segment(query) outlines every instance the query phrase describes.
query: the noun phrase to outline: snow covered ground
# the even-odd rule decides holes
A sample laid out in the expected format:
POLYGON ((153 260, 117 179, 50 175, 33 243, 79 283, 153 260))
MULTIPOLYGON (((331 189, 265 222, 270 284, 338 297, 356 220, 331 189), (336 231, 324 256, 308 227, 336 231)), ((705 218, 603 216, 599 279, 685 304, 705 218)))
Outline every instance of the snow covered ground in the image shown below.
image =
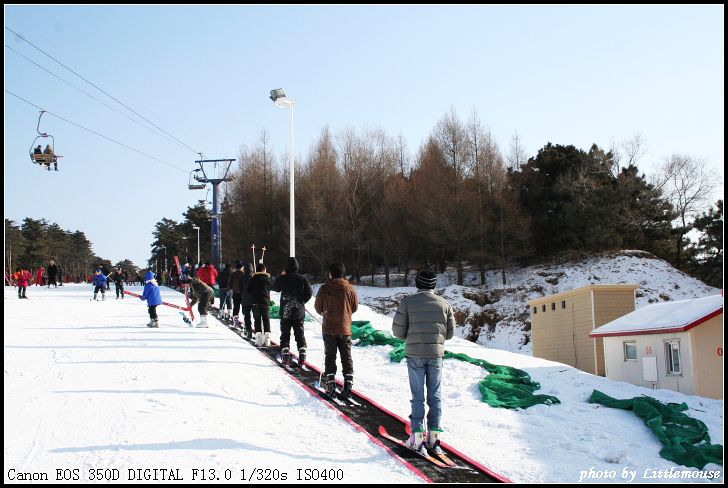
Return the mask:
MULTIPOLYGON (((5 481, 9 470, 55 473, 56 468, 120 468, 124 481, 129 468, 177 467, 188 482, 194 469, 214 469, 218 477, 230 469, 236 482, 243 468, 247 477, 254 468, 278 469, 296 483, 297 468, 342 469, 345 483, 416 483, 419 479, 286 376, 284 372, 212 318, 210 329, 189 329, 174 310, 160 306, 160 329, 146 329, 146 307, 138 300, 88 302, 91 288, 83 284, 48 290, 30 287, 28 300, 17 300, 12 288, 5 288, 5 481)), ((723 443, 723 402, 662 390, 653 391, 591 375, 562 364, 491 348, 457 338, 447 342, 446 349, 522 369, 542 384, 541 392, 558 396, 563 404, 518 410, 495 409, 481 402, 476 383, 487 374, 481 368, 455 360, 445 360, 443 378, 444 440, 490 468, 519 483, 598 481, 621 482, 685 482, 679 478, 665 478, 661 471, 696 472, 660 458, 661 443, 634 413, 586 403, 594 388, 619 399, 646 394, 667 402, 687 402, 689 415, 705 422, 715 443, 723 443)), ((389 363, 389 346, 354 347, 355 388, 406 418, 410 409, 406 365, 389 363)), ((305 322, 311 364, 323 363, 323 346, 318 323, 305 322)), ((371 321, 376 328, 390 331, 392 319, 363 304, 353 319, 371 321)), ((410 291, 359 287, 363 302, 410 291)), ((165 300, 182 303, 181 295, 163 288, 165 300)), ((707 465, 704 471, 719 471, 716 481, 723 482, 723 466, 707 465)), ((271 320, 274 336, 278 336, 278 320, 271 320)))
MULTIPOLYGON (((293 483, 316 470, 337 469, 344 482, 382 483, 412 483, 420 479, 287 377, 283 371, 213 318, 210 329, 190 329, 173 308, 159 306, 160 329, 148 329, 147 307, 136 297, 115 301, 112 291, 104 302, 89 302, 93 289, 88 285, 68 285, 55 289, 30 287, 27 300, 18 300, 12 287, 5 287, 4 334, 4 459, 5 483, 18 477, 17 473, 47 473, 50 481, 56 480, 56 469, 79 469, 81 480, 89 480, 89 469, 120 469, 120 482, 129 480, 129 469, 174 468, 186 482, 230 477, 232 482, 250 479, 268 483, 285 475, 293 483), (193 469, 199 470, 193 480, 193 469)), ((182 295, 162 287, 164 300, 183 305, 182 295)), ((141 292, 140 287, 130 287, 130 291, 141 292)))

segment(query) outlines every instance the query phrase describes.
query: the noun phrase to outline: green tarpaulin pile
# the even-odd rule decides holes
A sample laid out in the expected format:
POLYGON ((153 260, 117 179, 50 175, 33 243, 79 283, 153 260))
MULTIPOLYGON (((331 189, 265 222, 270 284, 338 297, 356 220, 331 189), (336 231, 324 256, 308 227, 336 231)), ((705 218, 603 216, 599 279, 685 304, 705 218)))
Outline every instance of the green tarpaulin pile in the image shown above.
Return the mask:
POLYGON ((681 465, 702 469, 707 463, 723 464, 723 446, 718 444, 711 444, 707 427, 702 421, 694 419, 683 413, 688 407, 686 403, 679 404, 673 403, 666 404, 650 397, 644 396, 621 400, 613 398, 595 389, 589 399, 589 403, 598 403, 607 407, 631 410, 645 422, 664 446, 660 452, 661 457, 681 465))
MULTIPOLYGON (((445 350, 444 359, 454 358, 485 368, 490 374, 478 383, 482 398, 482 401, 493 407, 512 408, 526 408, 538 404, 555 404, 560 402, 555 396, 533 393, 540 388, 539 383, 533 381, 527 373, 521 370, 507 366, 494 365, 485 360, 472 358, 464 354, 457 354, 445 350)), ((352 326, 352 340, 358 340, 358 346, 376 345, 390 345, 394 347, 390 354, 390 361, 395 362, 401 362, 405 357, 405 345, 404 341, 393 336, 389 332, 385 332, 375 329, 369 321, 353 321, 352 326)))

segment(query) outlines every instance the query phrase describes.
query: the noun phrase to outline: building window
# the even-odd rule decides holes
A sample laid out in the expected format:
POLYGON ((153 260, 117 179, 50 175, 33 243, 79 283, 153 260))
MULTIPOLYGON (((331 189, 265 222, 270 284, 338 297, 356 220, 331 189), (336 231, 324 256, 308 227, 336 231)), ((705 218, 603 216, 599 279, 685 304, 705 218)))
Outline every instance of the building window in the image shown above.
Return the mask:
POLYGON ((542 306, 542 312, 545 312, 546 310, 546 306, 544 303, 542 306))
POLYGON ((537 308, 535 305, 533 308, 533 314, 537 314, 537 308))
POLYGON ((676 375, 681 375, 681 365, 680 358, 679 341, 675 340, 676 341, 670 341, 665 343, 666 354, 667 368, 667 374, 676 375))
POLYGON ((637 361, 637 347, 636 342, 624 342, 624 361, 637 361))
POLYGON ((566 304, 565 300, 562 300, 561 303, 561 308, 564 309, 566 308, 566 304))
POLYGON ((556 310, 556 307, 555 302, 552 302, 551 305, 551 310, 556 310))

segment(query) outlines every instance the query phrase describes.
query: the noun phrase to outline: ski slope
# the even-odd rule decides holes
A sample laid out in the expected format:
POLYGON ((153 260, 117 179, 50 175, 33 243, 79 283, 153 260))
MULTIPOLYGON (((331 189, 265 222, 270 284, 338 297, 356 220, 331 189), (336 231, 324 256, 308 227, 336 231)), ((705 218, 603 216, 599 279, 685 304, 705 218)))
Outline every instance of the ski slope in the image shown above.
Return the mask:
MULTIPOLYGON (((53 289, 28 288, 29 300, 18 300, 12 288, 5 288, 5 481, 10 470, 54 473, 59 467, 78 468, 84 476, 90 468, 118 468, 125 482, 130 468, 178 468, 186 482, 192 481, 192 469, 213 470, 222 480, 229 469, 232 482, 239 482, 242 469, 246 478, 256 467, 287 474, 289 482, 324 482, 304 479, 306 469, 340 469, 347 483, 407 483, 422 481, 292 381, 275 365, 212 318, 208 329, 188 329, 174 309, 159 306, 160 329, 146 329, 146 306, 136 298, 89 303, 92 288, 85 284, 53 289)), ((447 342, 446 349, 525 370, 543 386, 541 392, 558 396, 563 404, 518 410, 496 409, 481 403, 476 383, 488 373, 478 367, 454 360, 445 360, 443 375, 443 413, 444 441, 515 482, 543 483, 591 481, 662 483, 686 481, 664 475, 670 472, 697 472, 659 457, 660 442, 634 414, 587 403, 593 388, 620 399, 646 394, 667 402, 688 402, 688 414, 706 423, 715 444, 723 441, 723 402, 662 390, 653 391, 591 375, 559 363, 482 346, 457 338, 447 342)), ((405 418, 409 413, 409 392, 406 365, 389 363, 389 346, 354 347, 355 388, 405 418)), ((322 365, 324 352, 319 327, 316 322, 305 322, 310 364, 322 365)), ((370 320, 377 329, 390 330, 391 319, 362 304, 353 319, 370 320)), ((182 304, 182 295, 162 287, 163 300, 182 304)), ((718 472, 714 480, 688 480, 723 482, 723 466, 708 465, 703 472, 718 472)), ((383 290, 361 287, 362 302, 383 290)), ((274 338, 278 339, 278 320, 271 320, 274 338)))

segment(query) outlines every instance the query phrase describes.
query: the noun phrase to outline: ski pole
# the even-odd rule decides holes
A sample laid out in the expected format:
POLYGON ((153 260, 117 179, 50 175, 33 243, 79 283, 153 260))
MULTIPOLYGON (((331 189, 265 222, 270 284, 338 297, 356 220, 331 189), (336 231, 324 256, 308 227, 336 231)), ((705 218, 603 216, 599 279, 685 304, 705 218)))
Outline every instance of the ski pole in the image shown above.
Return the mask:
MULTIPOLYGON (((325 347, 324 349, 324 353, 320 369, 320 373, 318 382, 315 384, 316 388, 321 388, 321 380, 323 375, 325 364, 325 347)), ((314 314, 312 314, 304 304, 304 310, 317 322, 323 326, 323 322, 317 318, 314 314)), ((324 312, 324 316, 325 314, 327 312, 324 312)))
POLYGON ((266 249, 265 245, 263 248, 262 246, 262 254, 260 262, 263 263, 264 263, 264 256, 266 249))
POLYGON ((257 271, 256 270, 255 268, 257 267, 256 264, 255 247, 255 246, 253 243, 251 247, 252 248, 253 256, 253 261, 252 263, 254 267, 253 272, 257 271))

